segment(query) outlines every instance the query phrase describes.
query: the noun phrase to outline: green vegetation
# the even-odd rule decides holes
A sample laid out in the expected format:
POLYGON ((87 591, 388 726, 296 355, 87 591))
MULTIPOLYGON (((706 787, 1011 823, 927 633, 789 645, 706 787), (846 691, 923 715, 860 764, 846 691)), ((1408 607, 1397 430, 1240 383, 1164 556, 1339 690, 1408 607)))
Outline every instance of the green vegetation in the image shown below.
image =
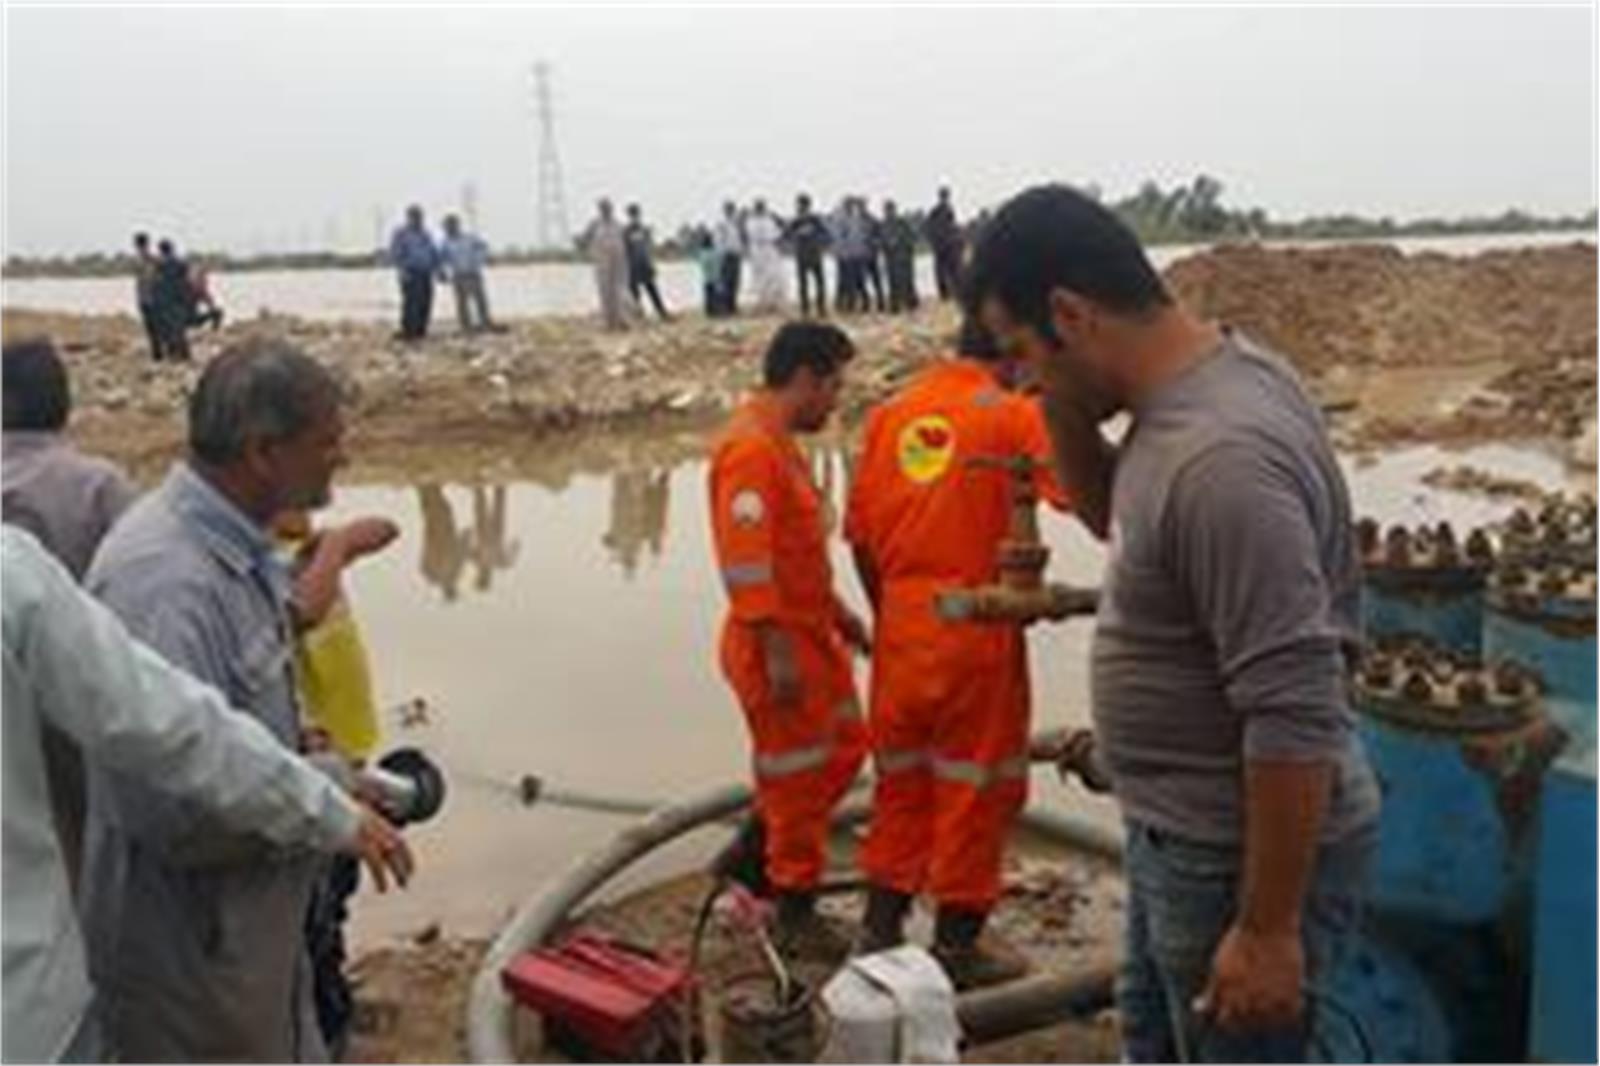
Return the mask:
POLYGON ((1145 182, 1135 194, 1108 203, 1148 244, 1201 243, 1229 239, 1294 240, 1333 239, 1340 240, 1566 231, 1595 231, 1598 217, 1593 209, 1581 217, 1539 217, 1513 208, 1494 216, 1472 216, 1454 219, 1426 218, 1398 222, 1388 217, 1373 219, 1353 214, 1315 216, 1293 221, 1274 220, 1261 208, 1233 209, 1223 204, 1224 184, 1204 173, 1187 184, 1164 189, 1155 182, 1145 182))
MULTIPOLYGON (((1582 216, 1542 217, 1511 208, 1497 215, 1456 218, 1423 218, 1399 222, 1387 217, 1375 219, 1349 213, 1290 220, 1273 220, 1263 208, 1235 209, 1223 203, 1224 185, 1218 179, 1201 173, 1190 182, 1167 188, 1148 180, 1133 195, 1107 202, 1149 245, 1203 243, 1225 240, 1343 240, 1571 231, 1593 237, 1598 223, 1595 209, 1582 216)), ((237 271, 368 268, 384 263, 380 252, 350 253, 312 251, 241 256, 205 251, 189 254, 214 270, 237 271)), ((3 271, 8 278, 126 276, 134 271, 132 255, 95 253, 70 257, 7 257, 3 271)), ((582 262, 585 258, 575 245, 570 249, 542 250, 514 247, 498 249, 494 261, 501 263, 582 262)), ((696 227, 686 224, 669 234, 659 230, 658 259, 669 260, 685 256, 696 227)), ((904 212, 920 231, 922 211, 904 212)), ((972 217, 969 228, 981 225, 987 210, 972 217)), ((1103 197, 1094 185, 1081 186, 1098 199, 1103 197)))

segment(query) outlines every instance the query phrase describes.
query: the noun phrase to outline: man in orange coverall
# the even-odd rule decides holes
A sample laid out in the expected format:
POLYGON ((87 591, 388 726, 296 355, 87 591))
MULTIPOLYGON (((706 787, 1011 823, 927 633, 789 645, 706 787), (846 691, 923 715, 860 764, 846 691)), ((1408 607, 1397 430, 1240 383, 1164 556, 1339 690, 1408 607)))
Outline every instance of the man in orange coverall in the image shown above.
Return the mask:
POLYGON ((855 355, 850 340, 837 326, 793 321, 779 328, 764 356, 764 387, 739 408, 714 444, 709 491, 717 559, 730 601, 719 652, 722 669, 742 707, 754 750, 755 816, 730 853, 765 857, 753 880, 768 882, 777 892, 777 939, 781 950, 822 956, 845 947, 844 937, 819 918, 813 904, 824 864, 830 815, 865 760, 866 740, 852 675, 850 645, 865 653, 870 647, 865 625, 835 595, 827 547, 825 506, 793 434, 820 431, 836 406, 845 364, 855 355))
POLYGON ((1001 355, 983 331, 971 323, 963 329, 959 355, 928 366, 869 416, 844 529, 876 614, 869 724, 877 776, 872 820, 861 862, 871 886, 862 944, 868 951, 900 944, 904 919, 915 894, 926 890, 938 904, 933 951, 959 988, 994 983, 1020 974, 1019 962, 984 951, 978 943, 986 918, 998 897, 1004 842, 1027 793, 1030 698, 1024 634, 1017 624, 944 621, 934 610, 938 591, 995 582, 998 546, 1008 531, 1011 496, 1008 472, 970 461, 1030 455, 1046 464, 1039 477, 1041 495, 1060 510, 1067 504, 1050 472, 1051 448, 1039 404, 1011 391, 1021 367, 1001 355))

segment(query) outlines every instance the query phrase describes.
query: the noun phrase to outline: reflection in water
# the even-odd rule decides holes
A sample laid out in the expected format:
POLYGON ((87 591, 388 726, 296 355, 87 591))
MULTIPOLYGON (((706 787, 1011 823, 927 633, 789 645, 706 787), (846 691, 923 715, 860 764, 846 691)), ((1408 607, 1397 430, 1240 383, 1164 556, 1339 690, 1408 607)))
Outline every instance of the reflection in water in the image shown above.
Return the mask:
POLYGON ((629 580, 636 574, 642 548, 649 547, 652 559, 659 560, 664 548, 670 496, 671 469, 630 468, 612 474, 609 525, 601 540, 629 580))
POLYGON ((472 486, 474 522, 468 549, 476 567, 475 586, 479 591, 488 591, 495 570, 506 570, 514 565, 520 553, 520 538, 507 541, 506 512, 507 489, 504 483, 490 487, 479 485, 472 486))
POLYGON ((420 570, 428 582, 439 588, 446 603, 458 599, 460 579, 469 561, 475 566, 474 588, 484 593, 490 589, 494 573, 514 566, 520 554, 521 538, 507 538, 507 486, 471 485, 473 518, 472 528, 468 530, 458 528, 453 507, 442 486, 430 483, 417 486, 423 525, 420 570))
POLYGON ((420 570, 425 579, 440 589, 446 601, 454 601, 458 595, 458 583, 467 560, 467 544, 457 527, 452 507, 441 486, 434 483, 417 485, 423 525, 420 570))

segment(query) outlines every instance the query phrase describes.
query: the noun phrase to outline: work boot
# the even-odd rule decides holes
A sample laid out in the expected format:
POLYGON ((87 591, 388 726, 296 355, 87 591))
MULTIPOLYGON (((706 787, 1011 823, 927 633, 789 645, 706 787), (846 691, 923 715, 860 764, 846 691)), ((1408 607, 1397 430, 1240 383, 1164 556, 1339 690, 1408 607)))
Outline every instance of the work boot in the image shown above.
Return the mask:
POLYGON ((837 923, 816 912, 814 891, 783 891, 778 894, 775 921, 774 945, 786 961, 793 963, 817 962, 830 966, 837 965, 847 956, 852 945, 850 939, 837 923))
POLYGON ((718 853, 711 862, 710 871, 717 880, 738 882, 756 897, 766 898, 772 894, 772 887, 767 878, 765 867, 765 849, 766 839, 764 825, 759 816, 752 812, 743 820, 733 840, 718 853))
POLYGON ((935 942, 931 950, 958 992, 1006 983, 1024 976, 1030 968, 1025 959, 1014 954, 1001 954, 985 948, 980 943, 988 913, 981 911, 940 907, 935 922, 935 942))
POLYGON ((913 900, 912 895, 875 885, 870 885, 858 949, 860 954, 869 954, 897 947, 904 943, 904 922, 913 900))

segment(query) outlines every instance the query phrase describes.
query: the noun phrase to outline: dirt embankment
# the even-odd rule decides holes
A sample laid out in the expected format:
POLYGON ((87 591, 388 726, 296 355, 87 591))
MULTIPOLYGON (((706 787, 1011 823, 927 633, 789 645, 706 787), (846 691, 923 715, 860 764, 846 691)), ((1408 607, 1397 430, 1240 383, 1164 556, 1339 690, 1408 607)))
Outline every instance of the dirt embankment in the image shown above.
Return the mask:
POLYGON ((1245 246, 1220 249, 1180 260, 1166 274, 1175 292, 1206 315, 1239 325, 1287 355, 1312 379, 1378 384, 1357 420, 1369 441, 1413 439, 1578 438, 1595 414, 1596 328, 1596 252, 1594 244, 1575 243, 1458 257, 1429 253, 1407 256, 1390 246, 1348 246, 1325 249, 1270 250, 1245 246), (1382 392, 1420 392, 1420 403, 1401 402, 1387 411, 1382 392))
MULTIPOLYGON (((503 334, 462 337, 447 326, 421 346, 395 343, 387 323, 317 323, 279 317, 250 320, 196 336, 197 366, 152 365, 145 359, 143 333, 132 316, 83 317, 11 311, 4 316, 7 336, 48 331, 61 343, 71 362, 77 403, 74 432, 88 449, 117 459, 148 479, 176 453, 182 438, 184 401, 202 363, 226 344, 261 329, 281 333, 336 368, 348 390, 352 477, 366 480, 409 479, 431 471, 471 477, 485 470, 540 479, 600 461, 617 442, 680 434, 680 447, 721 416, 755 380, 760 351, 778 321, 767 317, 713 323, 694 316, 621 335, 601 333, 589 318, 544 318, 516 322, 503 334)), ((1302 250, 1227 247, 1181 260, 1167 272, 1174 291, 1204 314, 1235 324, 1288 355, 1327 399, 1356 407, 1338 425, 1345 444, 1545 437, 1570 441, 1582 436, 1595 411, 1595 247, 1575 244, 1457 258, 1368 245, 1302 250)), ((859 317, 843 320, 861 351, 844 400, 846 422, 944 347, 956 324, 956 311, 945 305, 907 317, 859 317)))
MULTIPOLYGON (((325 323, 274 317, 231 324, 219 333, 194 333, 194 365, 150 364, 142 331, 130 316, 74 316, 9 310, 4 317, 7 337, 44 332, 54 336, 70 361, 75 395, 74 434, 87 449, 116 459, 148 479, 176 454, 182 440, 184 404, 204 362, 228 344, 262 330, 283 335, 335 369, 347 391, 348 446, 356 477, 367 480, 411 478, 442 466, 465 476, 490 465, 535 477, 564 476, 545 469, 551 444, 580 446, 571 466, 604 463, 608 451, 630 437, 700 431, 720 417, 757 381, 760 353, 779 320, 750 318, 721 323, 689 318, 624 334, 604 334, 590 319, 554 317, 516 321, 505 333, 462 336, 447 326, 421 345, 394 342, 387 324, 325 323)), ((913 317, 853 319, 845 323, 860 348, 843 404, 847 418, 887 392, 903 375, 941 350, 955 326, 954 310, 935 307, 913 317)))

